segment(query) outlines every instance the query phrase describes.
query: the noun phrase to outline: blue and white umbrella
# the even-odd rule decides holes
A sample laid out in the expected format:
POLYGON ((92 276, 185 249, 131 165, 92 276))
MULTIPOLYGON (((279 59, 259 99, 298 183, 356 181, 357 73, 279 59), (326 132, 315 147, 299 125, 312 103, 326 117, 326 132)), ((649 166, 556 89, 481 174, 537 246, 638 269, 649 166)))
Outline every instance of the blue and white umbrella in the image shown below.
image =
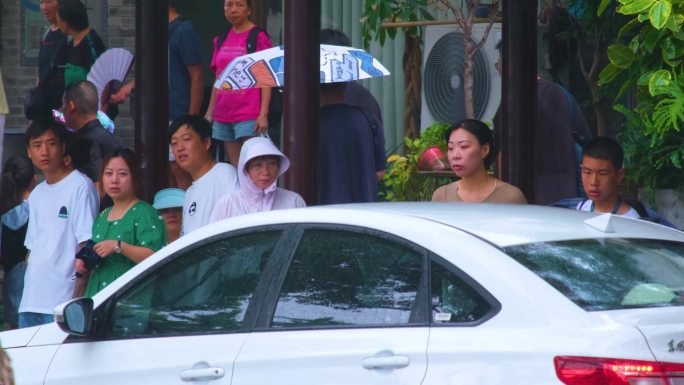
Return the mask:
MULTIPOLYGON (((282 46, 279 46, 238 57, 229 63, 214 84, 214 88, 224 90, 284 86, 284 59, 285 51, 282 46)), ((352 47, 328 45, 320 45, 320 83, 346 82, 390 75, 389 71, 376 59, 364 50, 352 47)))

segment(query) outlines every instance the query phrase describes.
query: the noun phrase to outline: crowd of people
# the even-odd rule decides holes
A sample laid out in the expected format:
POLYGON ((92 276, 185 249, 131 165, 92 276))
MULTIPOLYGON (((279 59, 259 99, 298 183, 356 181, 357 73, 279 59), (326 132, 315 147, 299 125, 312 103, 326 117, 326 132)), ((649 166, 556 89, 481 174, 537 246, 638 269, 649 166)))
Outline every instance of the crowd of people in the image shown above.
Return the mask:
MULTIPOLYGON (((139 198, 140 169, 133 151, 123 148, 114 135, 103 127, 96 113, 102 109, 95 86, 85 79, 90 67, 105 46, 90 26, 81 0, 43 0, 40 6, 50 26, 42 37, 38 83, 50 89, 47 109, 60 109, 64 117, 64 125, 47 113, 32 121, 26 131, 27 156, 13 156, 4 163, 0 194, 1 236, 0 253, 4 272, 3 295, 7 328, 26 327, 52 322, 54 307, 75 296, 94 296, 131 268, 167 244, 210 223, 244 214, 307 206, 300 194, 278 187, 278 178, 290 168, 290 161, 268 137, 261 136, 269 126, 267 111, 271 90, 213 90, 206 114, 200 114, 201 94, 196 87, 202 77, 197 32, 191 22, 177 13, 173 1, 169 2, 170 99, 168 136, 170 187, 157 192, 151 205, 139 198), (212 151, 212 139, 224 142, 229 162, 218 161, 212 151), (40 184, 34 169, 41 171, 40 184)), ((379 183, 386 167, 382 120, 377 103, 367 89, 354 82, 321 86, 321 114, 318 199, 319 204, 377 201, 379 183)), ((527 204, 527 200, 520 189, 491 175, 488 171, 497 157, 497 142, 491 129, 481 121, 466 119, 451 126, 445 133, 448 163, 459 180, 436 189, 432 201, 527 204)), ((623 176, 622 151, 613 139, 597 138, 587 143, 581 161, 581 177, 587 198, 576 206, 580 210, 639 216, 620 196, 619 185, 623 176)), ((232 28, 215 38, 211 68, 217 76, 235 56, 272 46, 265 32, 257 28, 255 48, 250 48, 249 33, 257 27, 249 19, 251 8, 250 0, 225 0, 224 13, 232 28)), ((348 37, 336 30, 323 30, 320 37, 323 43, 350 45, 348 37)), ((112 104, 120 103, 134 92, 135 82, 130 82, 111 98, 112 104)))

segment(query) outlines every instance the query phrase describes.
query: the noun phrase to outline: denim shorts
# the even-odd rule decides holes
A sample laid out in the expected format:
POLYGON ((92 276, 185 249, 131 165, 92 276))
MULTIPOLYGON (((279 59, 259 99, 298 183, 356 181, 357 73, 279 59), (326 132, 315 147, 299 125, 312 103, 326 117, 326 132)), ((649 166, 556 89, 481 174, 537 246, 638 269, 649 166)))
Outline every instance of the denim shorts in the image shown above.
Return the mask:
POLYGON ((212 125, 212 138, 223 141, 234 141, 239 138, 256 136, 254 129, 257 120, 247 120, 247 121, 228 123, 214 121, 212 125))

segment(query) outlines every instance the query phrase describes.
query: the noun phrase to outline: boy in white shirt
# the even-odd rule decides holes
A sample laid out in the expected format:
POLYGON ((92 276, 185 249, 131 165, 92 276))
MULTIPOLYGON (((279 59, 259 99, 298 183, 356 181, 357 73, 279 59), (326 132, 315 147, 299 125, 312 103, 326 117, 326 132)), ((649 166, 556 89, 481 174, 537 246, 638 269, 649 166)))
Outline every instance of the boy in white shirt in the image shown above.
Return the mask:
POLYGON ((29 157, 35 167, 41 170, 46 179, 33 190, 28 199, 30 209, 27 233, 25 243, 29 253, 23 294, 19 308, 19 328, 28 327, 53 322, 53 309, 58 305, 72 298, 76 281, 72 278, 75 273, 74 257, 82 244, 91 238, 92 225, 99 203, 99 198, 95 187, 88 177, 73 168, 70 161, 65 160, 67 130, 58 122, 45 123, 33 122, 28 128, 26 133, 29 157))
POLYGON ((216 162, 210 153, 212 126, 206 119, 197 115, 186 115, 174 120, 169 129, 169 138, 173 153, 179 167, 190 174, 193 182, 186 192, 183 206, 182 233, 187 234, 209 223, 212 211, 216 203, 222 196, 229 194, 238 189, 238 179, 235 167, 229 164, 216 162))
POLYGON ((578 204, 577 210, 604 213, 609 213, 636 218, 641 218, 635 209, 622 200, 620 189, 620 184, 624 178, 623 159, 623 150, 615 140, 607 137, 597 137, 584 144, 581 167, 581 174, 583 187, 588 199, 584 200, 578 204))

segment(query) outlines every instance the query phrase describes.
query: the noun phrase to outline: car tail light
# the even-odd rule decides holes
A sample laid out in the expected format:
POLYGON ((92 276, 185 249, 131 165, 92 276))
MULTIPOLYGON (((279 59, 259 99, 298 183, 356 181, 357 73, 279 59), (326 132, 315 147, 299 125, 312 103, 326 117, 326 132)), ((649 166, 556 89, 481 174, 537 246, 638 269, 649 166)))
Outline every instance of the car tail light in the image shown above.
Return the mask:
POLYGON ((565 385, 684 385, 684 364, 668 363, 663 363, 652 361, 626 360, 619 359, 584 357, 559 356, 554 359, 556 371, 559 378, 565 385))

